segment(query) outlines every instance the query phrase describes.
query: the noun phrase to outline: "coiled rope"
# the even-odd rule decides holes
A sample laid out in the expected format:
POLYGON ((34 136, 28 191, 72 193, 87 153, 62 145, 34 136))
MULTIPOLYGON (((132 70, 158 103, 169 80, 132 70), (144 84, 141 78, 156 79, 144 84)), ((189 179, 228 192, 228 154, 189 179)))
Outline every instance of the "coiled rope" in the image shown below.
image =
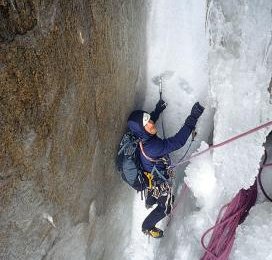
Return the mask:
POLYGON ((264 159, 261 166, 257 177, 253 185, 247 190, 242 189, 239 192, 231 202, 222 207, 220 211, 215 225, 204 233, 201 239, 201 244, 205 251, 205 253, 201 260, 224 260, 228 259, 230 253, 232 248, 235 237, 236 230, 237 226, 243 222, 248 214, 251 207, 255 204, 257 196, 257 179, 259 182, 260 187, 266 198, 272 202, 272 200, 265 191, 262 184, 261 179, 261 175, 263 168, 267 167, 272 166, 272 163, 266 165, 267 157, 267 153, 265 149, 264 159), (208 246, 205 245, 204 241, 206 237, 213 229, 213 232, 210 240, 208 246))
POLYGON ((201 239, 201 244, 205 251, 205 253, 201 260, 227 260, 232 248, 235 237, 236 230, 237 226, 243 222, 248 214, 251 207, 255 204, 257 196, 257 181, 255 181, 253 185, 247 190, 243 189, 237 194, 231 202, 223 206, 220 211, 215 225, 206 231, 203 235, 201 239), (208 245, 207 247, 204 242, 205 238, 213 229, 213 232, 208 245))
MULTIPOLYGON (((183 160, 184 155, 176 164, 172 164, 170 167, 170 168, 174 168, 187 162, 194 158, 195 158, 213 149, 220 147, 236 140, 245 136, 253 133, 267 127, 272 125, 272 121, 270 121, 257 127, 251 129, 247 131, 237 135, 222 142, 214 145, 208 146, 210 147, 200 152, 196 153, 188 158, 183 160)), ((176 201, 174 208, 175 209, 180 200, 184 197, 184 193, 187 192, 189 189, 185 183, 184 184, 181 194, 177 200, 176 201)), ((262 164, 262 167, 267 167, 272 166, 272 162, 271 164, 265 164, 265 161, 263 166, 262 164)))

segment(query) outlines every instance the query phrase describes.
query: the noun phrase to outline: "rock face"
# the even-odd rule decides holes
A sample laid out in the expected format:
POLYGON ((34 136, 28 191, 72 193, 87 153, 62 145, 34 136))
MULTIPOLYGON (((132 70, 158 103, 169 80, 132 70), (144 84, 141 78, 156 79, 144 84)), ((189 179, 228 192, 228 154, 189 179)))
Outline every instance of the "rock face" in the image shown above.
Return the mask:
POLYGON ((129 232, 129 218, 124 219, 124 215, 129 216, 130 194, 120 182, 114 171, 114 159, 118 143, 125 128, 126 118, 137 102, 136 98, 142 100, 138 93, 143 92, 145 84, 145 36, 147 1, 99 0, 78 0, 70 1, 50 0, 46 1, 30 0, 0 0, 0 259, 122 259, 122 250, 115 250, 129 232), (113 241, 108 238, 110 233, 118 234, 118 239, 113 241))

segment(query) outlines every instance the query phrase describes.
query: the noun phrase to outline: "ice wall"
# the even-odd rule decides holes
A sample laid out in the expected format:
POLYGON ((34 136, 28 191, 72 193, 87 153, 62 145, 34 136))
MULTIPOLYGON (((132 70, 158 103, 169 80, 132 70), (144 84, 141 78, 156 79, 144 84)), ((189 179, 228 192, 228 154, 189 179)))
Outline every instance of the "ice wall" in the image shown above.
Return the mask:
MULTIPOLYGON (((198 136, 191 151, 200 147, 200 140, 204 140, 200 149, 205 149, 210 144, 216 144, 268 121, 272 120, 271 97, 271 73, 272 69, 271 40, 271 1, 152 1, 152 11, 150 15, 148 44, 148 92, 150 99, 145 101, 145 108, 151 111, 159 97, 158 87, 151 82, 153 77, 165 71, 173 71, 173 75, 165 80, 163 87, 163 97, 169 104, 163 115, 166 136, 171 136, 178 130, 194 102, 198 100, 207 108, 197 125, 198 136)), ((191 191, 186 193, 179 202, 170 226, 166 230, 166 237, 159 241, 149 240, 140 233, 141 223, 148 213, 139 202, 139 198, 135 198, 134 221, 138 226, 133 232, 132 241, 138 242, 130 245, 130 256, 133 255, 134 259, 200 259, 203 252, 200 242, 200 238, 206 230, 214 224, 220 208, 232 199, 241 188, 247 188, 254 182, 264 150, 263 144, 272 128, 262 130, 237 141, 208 153, 192 161, 187 167, 185 180, 191 191)), ((243 245, 243 240, 252 243, 252 237, 249 230, 265 230, 266 224, 262 225, 258 209, 266 216, 272 215, 265 205, 259 206, 257 210, 253 209, 244 227, 238 228, 239 236, 232 259, 260 259, 264 256, 269 256, 270 247, 262 254, 251 250, 250 258, 246 257, 248 246, 243 245)), ((174 160, 182 156, 188 145, 172 157, 174 160)), ((266 239, 260 235, 258 245, 268 244, 266 239)), ((182 175, 183 167, 177 169, 177 175, 182 175)), ((165 228, 165 223, 160 223, 160 227, 165 228)))

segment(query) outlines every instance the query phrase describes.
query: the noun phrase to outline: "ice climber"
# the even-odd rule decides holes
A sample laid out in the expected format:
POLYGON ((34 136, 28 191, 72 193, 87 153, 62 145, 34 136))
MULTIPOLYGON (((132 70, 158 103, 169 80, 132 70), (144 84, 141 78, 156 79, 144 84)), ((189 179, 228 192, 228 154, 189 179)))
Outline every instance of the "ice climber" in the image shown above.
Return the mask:
POLYGON ((185 121, 184 125, 180 129, 173 137, 162 139, 157 136, 157 129, 155 124, 160 114, 166 107, 166 103, 161 99, 157 104, 155 110, 150 114, 141 110, 137 110, 131 113, 128 119, 128 126, 135 136, 141 140, 140 145, 140 161, 144 171, 147 188, 145 192, 145 202, 146 208, 151 208, 155 203, 157 206, 146 218, 142 224, 142 231, 146 234, 150 235, 155 238, 159 238, 163 236, 163 231, 155 226, 162 219, 171 212, 171 206, 173 202, 173 197, 169 180, 171 173, 169 168, 170 162, 169 153, 179 149, 184 145, 194 129, 198 119, 204 111, 204 107, 197 102, 193 106, 190 114, 185 121))

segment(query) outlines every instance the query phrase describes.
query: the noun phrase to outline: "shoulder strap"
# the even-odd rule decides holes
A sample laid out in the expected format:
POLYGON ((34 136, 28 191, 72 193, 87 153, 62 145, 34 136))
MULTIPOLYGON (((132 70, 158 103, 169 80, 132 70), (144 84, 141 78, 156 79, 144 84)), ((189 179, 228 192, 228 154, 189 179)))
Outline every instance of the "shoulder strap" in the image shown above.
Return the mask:
POLYGON ((160 161, 161 160, 156 160, 152 158, 145 154, 147 153, 144 152, 143 145, 142 141, 139 142, 139 143, 141 151, 144 157, 148 160, 154 163, 156 163, 160 161))

